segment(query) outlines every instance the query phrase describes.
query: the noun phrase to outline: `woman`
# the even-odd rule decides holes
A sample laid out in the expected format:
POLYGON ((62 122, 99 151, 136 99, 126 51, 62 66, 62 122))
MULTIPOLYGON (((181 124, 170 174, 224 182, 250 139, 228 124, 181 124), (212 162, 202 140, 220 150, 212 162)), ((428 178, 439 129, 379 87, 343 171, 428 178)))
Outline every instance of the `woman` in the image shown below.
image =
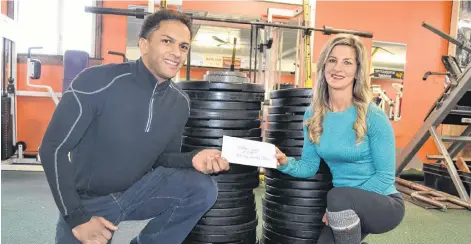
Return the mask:
POLYGON ((312 104, 304 114, 304 143, 302 156, 300 160, 288 157, 277 148, 277 157, 280 171, 295 177, 304 178, 312 177, 318 170, 321 157, 327 163, 333 176, 333 189, 328 192, 326 214, 323 220, 326 224, 318 241, 321 244, 359 244, 368 233, 376 234, 384 233, 393 229, 400 224, 404 215, 404 205, 402 197, 395 187, 395 139, 392 127, 385 113, 372 102, 372 96, 368 79, 368 65, 365 47, 358 37, 350 35, 339 35, 329 41, 320 55, 317 68, 317 80, 312 104))

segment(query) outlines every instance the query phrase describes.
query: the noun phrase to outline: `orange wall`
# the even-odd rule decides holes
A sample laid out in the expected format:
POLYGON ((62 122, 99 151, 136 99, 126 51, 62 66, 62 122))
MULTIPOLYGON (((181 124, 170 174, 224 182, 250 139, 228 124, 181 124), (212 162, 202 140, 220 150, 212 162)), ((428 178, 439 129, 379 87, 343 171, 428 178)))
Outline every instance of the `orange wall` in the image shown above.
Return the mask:
POLYGON ((2 0, 1 2, 0 0, 1 8, 1 14, 6 15, 7 15, 7 1, 2 0))
MULTIPOLYGON (((452 3, 447 1, 441 2, 437 1, 423 2, 419 1, 403 2, 387 2, 383 1, 373 2, 369 1, 361 2, 347 1, 343 2, 331 1, 317 1, 316 26, 321 27, 325 25, 343 29, 355 29, 374 33, 373 40, 403 43, 407 44, 405 75, 403 92, 402 119, 393 123, 396 136, 397 148, 404 148, 420 127, 426 114, 435 100, 443 90, 443 79, 438 77, 429 77, 432 79, 426 81, 422 80, 423 74, 429 70, 444 71, 444 68, 440 60, 442 55, 447 55, 448 44, 445 40, 421 26, 422 20, 449 34, 452 3)), ((314 54, 315 60, 318 56, 323 44, 329 37, 316 32, 315 38, 314 54)), ((426 154, 436 154, 437 150, 430 139, 418 154, 424 162, 426 154)), ((364 41, 371 48, 371 39, 364 41)), ((388 96, 393 96, 394 92, 390 92, 388 96)))

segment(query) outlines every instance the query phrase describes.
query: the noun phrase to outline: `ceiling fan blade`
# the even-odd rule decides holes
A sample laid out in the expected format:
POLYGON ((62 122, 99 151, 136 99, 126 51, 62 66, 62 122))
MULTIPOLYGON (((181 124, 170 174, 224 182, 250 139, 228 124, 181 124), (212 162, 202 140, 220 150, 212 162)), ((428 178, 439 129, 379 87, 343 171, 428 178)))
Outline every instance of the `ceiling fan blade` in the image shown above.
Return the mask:
POLYGON ((373 46, 375 45, 371 46, 374 48, 381 49, 393 55, 397 55, 396 54, 384 48, 379 46, 373 46))
POLYGON ((222 43, 226 43, 227 42, 221 39, 216 36, 212 36, 213 39, 217 41, 222 43))

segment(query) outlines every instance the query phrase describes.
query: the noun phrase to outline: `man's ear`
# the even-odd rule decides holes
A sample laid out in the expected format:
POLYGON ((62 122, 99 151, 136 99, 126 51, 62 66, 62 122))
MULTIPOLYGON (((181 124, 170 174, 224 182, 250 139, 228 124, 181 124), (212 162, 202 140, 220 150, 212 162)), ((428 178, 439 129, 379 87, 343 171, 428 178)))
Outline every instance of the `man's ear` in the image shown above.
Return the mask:
POLYGON ((141 55, 147 54, 149 49, 149 44, 147 39, 141 38, 139 40, 139 47, 141 55))

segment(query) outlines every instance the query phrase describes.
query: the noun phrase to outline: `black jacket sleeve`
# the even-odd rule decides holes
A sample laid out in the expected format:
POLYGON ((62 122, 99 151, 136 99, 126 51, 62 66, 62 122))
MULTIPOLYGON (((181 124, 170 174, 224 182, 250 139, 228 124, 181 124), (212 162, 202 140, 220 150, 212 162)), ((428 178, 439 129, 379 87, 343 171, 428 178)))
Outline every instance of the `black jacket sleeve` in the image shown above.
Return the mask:
POLYGON ((154 165, 154 167, 162 166, 170 168, 189 168, 193 167, 192 162, 193 157, 202 150, 197 150, 189 152, 181 153, 181 144, 182 136, 180 135, 174 138, 168 145, 165 150, 163 154, 159 156, 159 157, 154 165))
POLYGON ((90 75, 80 73, 66 92, 57 106, 41 143, 39 151, 40 159, 44 169, 47 180, 53 195, 54 200, 65 220, 72 228, 89 221, 91 217, 81 205, 75 184, 74 175, 75 169, 73 163, 69 161, 69 154, 77 145, 94 118, 96 113, 96 96, 90 95, 91 88, 86 86, 92 82, 90 75))

